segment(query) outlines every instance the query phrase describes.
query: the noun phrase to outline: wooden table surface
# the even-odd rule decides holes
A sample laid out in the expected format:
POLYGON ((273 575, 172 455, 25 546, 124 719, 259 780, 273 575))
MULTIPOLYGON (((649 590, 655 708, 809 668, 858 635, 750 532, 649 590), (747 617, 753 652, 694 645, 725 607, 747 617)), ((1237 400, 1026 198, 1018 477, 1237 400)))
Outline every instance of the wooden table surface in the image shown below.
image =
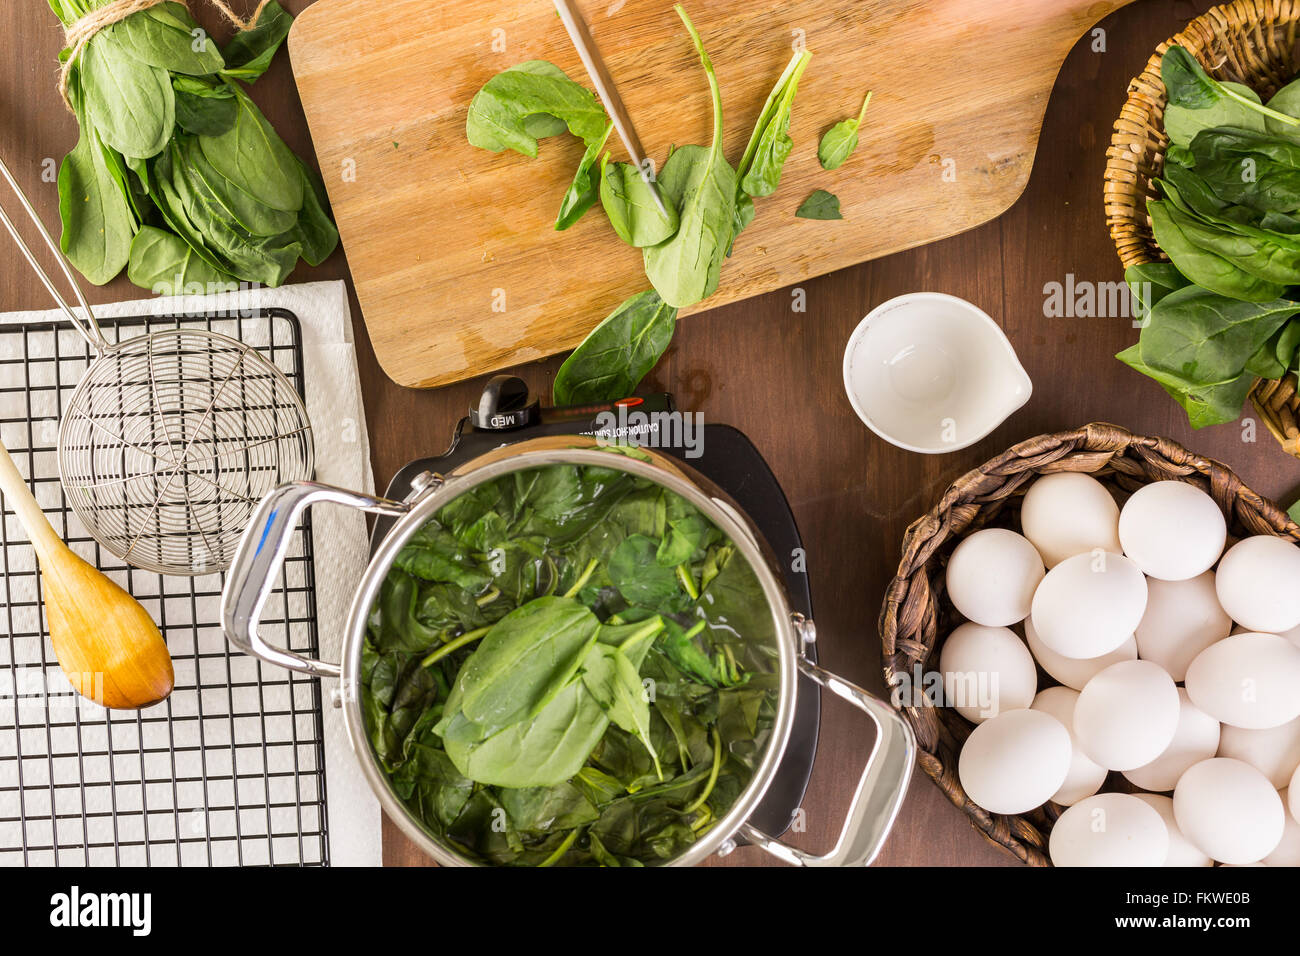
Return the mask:
MULTIPOLYGON (((646 387, 674 392, 681 406, 745 431, 767 459, 790 500, 807 548, 822 664, 883 694, 876 620, 884 588, 895 570, 902 531, 958 476, 1023 438, 1096 420, 1112 421, 1140 433, 1164 434, 1231 465, 1256 489, 1289 504, 1300 485, 1300 463, 1284 455, 1264 430, 1228 425, 1193 434, 1177 406, 1155 385, 1112 359, 1137 337, 1127 318, 1050 318, 1044 308, 1047 283, 1115 282, 1122 274, 1106 231, 1101 196, 1105 149, 1127 85, 1156 45, 1211 5, 1207 0, 1139 0, 1099 23, 1104 35, 1084 37, 1068 57, 1051 96, 1033 175, 1021 200, 1001 218, 957 237, 805 282, 806 312, 793 311, 791 289, 686 318, 646 387), (864 314, 889 297, 922 289, 951 293, 980 305, 1004 327, 1036 387, 1029 403, 978 445, 944 456, 922 456, 897 449, 872 435, 856 418, 843 393, 840 370, 844 343, 864 314)), ((9 0, 0 12, 0 152, 51 224, 57 220, 57 187, 41 177, 75 142, 75 125, 55 93, 60 31, 44 0, 9 0)), ((381 488, 407 460, 439 452, 482 385, 481 379, 427 392, 405 390, 388 381, 374 360, 354 297, 352 306, 374 469, 381 488)), ((892 865, 994 865, 1014 862, 983 839, 919 772, 880 863, 892 865)), ((797 846, 824 852, 834 839, 872 737, 857 713, 832 702, 825 706, 817 763, 805 803, 807 830, 788 837, 797 846)), ((306 158, 312 151, 286 56, 282 54, 252 93, 288 143, 306 158)), ((5 237, 0 246, 0 310, 47 308, 50 301, 5 237)), ((392 864, 420 864, 425 858, 385 820, 384 859, 392 864)), ((339 252, 318 269, 299 269, 294 281, 349 278, 345 253, 339 252)), ((142 294, 123 278, 90 293, 92 302, 138 298, 142 294)), ((559 358, 516 370, 546 395, 559 358)), ((717 865, 765 865, 770 861, 758 849, 746 846, 717 865)), ((227 34, 197 1, 200 18, 223 40, 227 34)), ((311 0, 281 0, 295 14, 311 0)), ((1008 25, 1008 50, 1016 43, 1014 25, 1008 25)))

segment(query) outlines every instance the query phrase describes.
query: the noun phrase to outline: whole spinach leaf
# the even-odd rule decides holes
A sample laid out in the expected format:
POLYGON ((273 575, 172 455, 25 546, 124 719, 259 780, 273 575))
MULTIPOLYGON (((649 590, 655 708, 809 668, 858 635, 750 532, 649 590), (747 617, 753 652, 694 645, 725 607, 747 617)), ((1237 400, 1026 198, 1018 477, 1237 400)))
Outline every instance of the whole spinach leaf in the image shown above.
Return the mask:
POLYGON ((1214 386, 1234 382, 1241 376, 1250 358, 1293 316, 1300 312, 1300 303, 1280 299, 1265 303, 1252 303, 1221 296, 1202 288, 1192 286, 1171 293, 1156 304, 1140 337, 1140 354, 1143 364, 1191 386, 1214 386))
POLYGON ((608 728, 609 718, 579 679, 571 681, 532 719, 511 725, 491 736, 482 737, 477 728, 459 713, 449 722, 443 736, 446 752, 463 774, 479 782, 507 788, 556 786, 577 773, 608 728))
POLYGON ((627 299, 598 325, 565 361, 557 373, 553 388, 554 401, 559 405, 572 405, 608 401, 631 395, 640 381, 658 361, 670 342, 675 328, 677 309, 665 304, 656 291, 650 290, 627 299))
POLYGON ((865 96, 860 112, 856 118, 848 118, 837 123, 824 134, 819 144, 818 153, 819 162, 825 170, 836 170, 857 148, 859 141, 859 130, 872 95, 870 90, 865 96))
POLYGON ((91 38, 80 58, 81 89, 87 113, 101 139, 110 147, 128 157, 147 158, 157 155, 168 143, 175 126, 175 96, 167 70, 142 63, 117 49, 111 36, 102 32, 91 38))
POLYGON ((72 151, 64 159, 59 169, 58 184, 61 220, 64 225, 59 246, 69 260, 91 284, 101 285, 109 281, 125 267, 129 259, 135 223, 126 194, 108 170, 95 128, 81 114, 81 136, 72 151))
POLYGON ((793 142, 788 133, 793 102, 799 81, 812 55, 804 48, 795 53, 785 71, 769 95, 737 169, 740 190, 753 198, 771 195, 777 188, 784 165, 793 147, 793 142))
POLYGON ((649 700, 638 669, 656 634, 665 626, 662 619, 655 617, 631 627, 634 632, 617 643, 597 643, 589 651, 583 665, 582 680, 587 691, 596 699, 612 723, 634 736, 642 743, 654 764, 656 777, 663 780, 663 770, 652 738, 649 700))
POLYGON ((462 667, 456 685, 460 710, 484 738, 506 727, 533 718, 573 679, 595 641, 600 622, 587 608, 571 598, 540 597, 511 612, 495 624, 462 667))
POLYGON ((600 140, 606 128, 607 119, 604 110, 591 92, 571 80, 557 67, 547 61, 528 61, 492 77, 471 101, 466 123, 466 135, 472 145, 495 152, 508 149, 536 158, 538 134, 549 135, 556 131, 554 120, 559 120, 588 146, 600 140), (551 117, 553 120, 529 121, 538 116, 551 117))
POLYGON ((652 181, 648 184, 634 165, 623 163, 609 163, 609 153, 602 157, 600 168, 600 200, 612 227, 623 242, 638 248, 657 244, 671 237, 677 230, 679 221, 676 207, 662 195, 652 181), (662 213, 653 198, 657 192, 665 209, 662 213))
POLYGON ((204 155, 213 168, 233 184, 267 206, 284 211, 297 212, 303 206, 303 185, 297 160, 249 97, 238 88, 234 87, 239 109, 232 127, 227 132, 215 137, 200 136, 198 140, 204 155))
MULTIPOLYGON (((1161 73, 1169 104, 1183 110, 1205 112, 1206 118, 1215 125, 1229 125, 1241 128, 1257 127, 1267 119, 1289 130, 1300 131, 1300 120, 1261 104, 1257 95, 1236 84, 1223 84, 1211 78, 1185 48, 1175 45, 1168 48, 1162 56, 1161 73)), ((1180 116, 1176 113, 1175 130, 1184 136, 1195 128, 1195 119, 1189 115, 1180 116)))
POLYGON ((1300 141, 1243 130, 1216 128, 1200 131, 1192 141, 1190 147, 1196 171, 1222 199, 1264 211, 1292 212, 1300 207, 1300 141))
POLYGON ((676 233, 664 242, 643 248, 645 273, 664 302, 675 308, 685 308, 706 298, 716 290, 722 261, 731 245, 737 183, 736 173, 723 156, 722 145, 723 114, 717 80, 710 60, 697 31, 681 6, 677 5, 675 9, 688 31, 702 63, 709 85, 713 108, 713 138, 710 147, 688 146, 676 150, 665 163, 659 178, 660 190, 679 209, 679 225, 676 233))
POLYGON ((225 60, 214 41, 201 30, 181 3, 169 2, 141 11, 107 27, 101 34, 109 38, 115 55, 132 59, 147 65, 175 73, 198 76, 216 73, 226 65, 225 60))

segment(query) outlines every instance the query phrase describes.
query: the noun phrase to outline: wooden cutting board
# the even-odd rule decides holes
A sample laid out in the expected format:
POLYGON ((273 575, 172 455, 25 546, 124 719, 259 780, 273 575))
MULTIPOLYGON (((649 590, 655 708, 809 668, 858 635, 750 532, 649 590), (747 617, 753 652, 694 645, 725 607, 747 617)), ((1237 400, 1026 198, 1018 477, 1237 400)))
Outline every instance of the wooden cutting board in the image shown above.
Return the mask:
MULTIPOLYGON (((640 252, 619 243, 598 205, 566 233, 551 227, 583 148, 571 135, 542 140, 537 159, 471 148, 463 132, 468 103, 489 77, 524 60, 546 58, 589 87, 567 35, 548 0, 319 0, 299 16, 288 41, 293 67, 374 350, 387 374, 402 386, 437 386, 572 348, 624 298, 648 287, 640 252)), ((778 5, 736 0, 688 0, 687 8, 715 65, 723 96, 726 155, 736 162, 764 100, 800 40, 815 53, 798 89, 790 132, 795 144, 776 195, 756 201, 757 217, 737 241, 716 293, 690 312, 735 301, 972 228, 1006 211, 1027 183, 1046 102, 1060 65, 1080 35, 1127 0, 791 0, 778 5), (823 171, 815 157, 820 134, 836 121, 855 114, 867 89, 875 90, 857 151, 838 171, 823 171), (815 187, 840 196, 845 221, 796 220, 794 211, 815 187)), ((691 43, 669 0, 601 0, 585 3, 587 17, 649 153, 660 163, 671 144, 708 143, 712 124, 707 84, 691 43)))

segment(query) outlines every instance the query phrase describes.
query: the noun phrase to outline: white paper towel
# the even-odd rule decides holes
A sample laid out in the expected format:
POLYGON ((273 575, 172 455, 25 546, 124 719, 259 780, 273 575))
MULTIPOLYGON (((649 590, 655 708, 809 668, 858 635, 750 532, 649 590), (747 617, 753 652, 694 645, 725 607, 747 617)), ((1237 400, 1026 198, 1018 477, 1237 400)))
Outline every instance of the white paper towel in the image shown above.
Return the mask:
MULTIPOLYGON (((317 481, 370 493, 374 485, 345 284, 338 281, 285 286, 277 289, 258 289, 207 297, 165 297, 95 306, 97 317, 245 311, 275 307, 290 310, 300 319, 307 409, 313 428, 317 481)), ((330 706, 333 681, 322 688, 326 789, 330 859, 333 865, 379 865, 381 861, 379 806, 361 774, 344 729, 340 710, 330 706)), ((351 598, 368 560, 366 518, 361 514, 331 507, 312 514, 318 631, 321 656, 326 660, 339 661, 342 632, 351 598)), ((64 320, 60 310, 11 313, 0 316, 0 323, 36 323, 64 320)))

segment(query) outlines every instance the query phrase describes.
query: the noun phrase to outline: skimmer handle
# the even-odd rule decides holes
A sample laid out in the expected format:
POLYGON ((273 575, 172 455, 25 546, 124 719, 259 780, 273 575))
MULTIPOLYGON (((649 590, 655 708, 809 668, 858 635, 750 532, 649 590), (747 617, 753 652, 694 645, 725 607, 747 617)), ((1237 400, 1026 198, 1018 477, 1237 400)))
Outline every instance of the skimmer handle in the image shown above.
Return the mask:
POLYGON ((51 236, 36 211, 4 162, 0 158, 0 174, 12 189, 61 269, 86 317, 84 321, 79 318, 43 268, 9 216, 0 204, 0 218, 29 264, 47 290, 78 332, 97 353, 102 354, 112 347, 103 336, 93 313, 72 270, 58 245, 51 236))

